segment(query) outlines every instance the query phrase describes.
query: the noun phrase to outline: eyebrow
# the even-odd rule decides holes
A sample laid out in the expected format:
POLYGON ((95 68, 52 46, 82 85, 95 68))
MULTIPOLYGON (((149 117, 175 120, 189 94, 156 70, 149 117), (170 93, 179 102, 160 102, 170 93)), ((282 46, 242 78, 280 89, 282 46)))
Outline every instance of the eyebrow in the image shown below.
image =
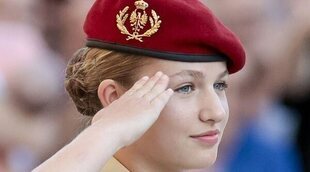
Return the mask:
MULTIPOLYGON (((205 76, 201 71, 191 70, 182 70, 182 71, 169 76, 169 78, 172 78, 177 76, 181 76, 188 75, 197 79, 204 78, 205 76)), ((218 75, 218 79, 222 78, 227 75, 228 75, 228 71, 226 70, 222 72, 218 75)))

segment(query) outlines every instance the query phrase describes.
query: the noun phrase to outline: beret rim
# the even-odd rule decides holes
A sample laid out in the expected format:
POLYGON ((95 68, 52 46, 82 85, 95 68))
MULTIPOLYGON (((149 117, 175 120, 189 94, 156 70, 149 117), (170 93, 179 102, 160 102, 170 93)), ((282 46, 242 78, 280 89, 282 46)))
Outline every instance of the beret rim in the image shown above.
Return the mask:
POLYGON ((229 61, 228 57, 222 54, 196 54, 182 53, 168 52, 153 50, 141 48, 115 43, 104 42, 100 40, 92 39, 88 39, 86 42, 86 46, 89 47, 101 48, 126 53, 140 55, 157 58, 167 60, 177 61, 188 62, 210 62, 225 61, 229 61))

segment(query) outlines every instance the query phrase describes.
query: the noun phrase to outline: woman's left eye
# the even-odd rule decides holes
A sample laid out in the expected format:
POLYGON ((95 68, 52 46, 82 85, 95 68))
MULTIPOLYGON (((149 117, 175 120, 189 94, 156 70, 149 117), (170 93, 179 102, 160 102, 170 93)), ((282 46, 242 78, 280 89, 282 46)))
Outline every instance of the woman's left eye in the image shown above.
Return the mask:
POLYGON ((183 86, 175 90, 176 92, 180 93, 187 94, 191 93, 194 89, 192 85, 186 85, 184 86, 183 86))
POLYGON ((228 86, 226 82, 218 82, 220 83, 215 83, 214 86, 215 89, 222 91, 224 91, 228 86))

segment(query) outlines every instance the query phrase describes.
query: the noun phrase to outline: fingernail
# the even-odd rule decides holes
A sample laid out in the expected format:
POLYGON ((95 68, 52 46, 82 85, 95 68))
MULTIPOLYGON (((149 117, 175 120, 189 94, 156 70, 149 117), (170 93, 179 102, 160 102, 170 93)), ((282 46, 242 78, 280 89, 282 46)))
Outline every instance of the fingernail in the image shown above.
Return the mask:
POLYGON ((164 74, 162 77, 162 79, 168 79, 168 76, 164 74))
POLYGON ((159 71, 154 75, 159 76, 161 76, 163 73, 160 71, 159 71))
POLYGON ((140 79, 142 80, 146 80, 150 78, 147 76, 145 76, 140 79))
POLYGON ((173 89, 169 88, 168 91, 169 94, 173 94, 174 93, 173 89))

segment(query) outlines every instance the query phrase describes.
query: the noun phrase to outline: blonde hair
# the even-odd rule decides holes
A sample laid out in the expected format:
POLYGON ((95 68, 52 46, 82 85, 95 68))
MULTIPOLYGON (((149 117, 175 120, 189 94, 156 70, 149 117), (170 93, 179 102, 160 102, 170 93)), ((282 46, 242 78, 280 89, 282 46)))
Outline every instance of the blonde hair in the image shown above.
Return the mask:
POLYGON ((122 86, 126 88, 130 88, 133 83, 137 78, 136 74, 138 73, 139 68, 147 63, 147 58, 145 57, 130 54, 117 52, 103 49, 94 48, 90 48, 86 47, 79 50, 77 52, 71 59, 67 65, 65 81, 65 86, 66 90, 73 101, 78 111, 84 115, 90 116, 94 116, 103 107, 98 97, 97 92, 98 87, 101 82, 106 79, 111 79, 117 82, 122 86))

